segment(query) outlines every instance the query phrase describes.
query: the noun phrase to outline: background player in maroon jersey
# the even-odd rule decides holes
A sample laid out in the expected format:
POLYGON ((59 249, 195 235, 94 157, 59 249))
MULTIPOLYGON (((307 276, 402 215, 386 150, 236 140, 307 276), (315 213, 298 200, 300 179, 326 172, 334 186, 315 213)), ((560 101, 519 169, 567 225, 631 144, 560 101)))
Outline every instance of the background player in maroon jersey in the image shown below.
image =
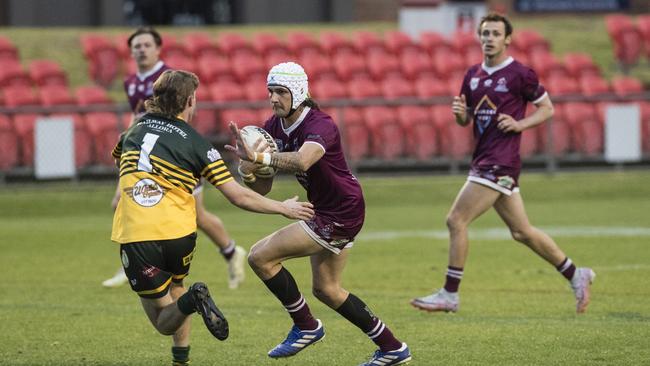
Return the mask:
POLYGON ((453 99, 452 110, 459 125, 466 127, 472 120, 476 145, 467 181, 460 191, 446 219, 450 237, 448 268, 444 287, 433 294, 411 300, 411 304, 417 308, 429 311, 457 311, 459 306, 458 290, 468 252, 468 225, 492 206, 508 227, 514 239, 524 244, 557 269, 570 283, 575 295, 577 313, 585 312, 590 299, 590 285, 596 274, 589 268, 577 268, 558 246, 550 236, 530 224, 519 191, 518 181, 521 165, 519 150, 522 131, 537 126, 553 116, 553 105, 543 86, 539 82, 534 71, 518 62, 508 55, 507 48, 511 41, 512 27, 507 18, 496 14, 490 14, 482 19, 478 31, 484 57, 484 62, 469 69, 465 76, 460 95, 453 99), (532 102, 537 108, 531 115, 525 116, 527 102, 532 102))
POLYGON ((270 166, 292 172, 305 189, 316 213, 313 219, 293 223, 265 237, 252 247, 248 260, 254 271, 285 308, 295 323, 286 339, 267 353, 269 357, 276 358, 292 356, 324 337, 324 329, 320 320, 314 318, 291 273, 284 267, 283 262, 291 258, 310 257, 314 296, 361 329, 379 348, 367 365, 395 365, 407 362, 412 358, 407 344, 397 340, 387 326, 371 312, 363 301, 342 287, 342 275, 353 240, 363 225, 365 214, 365 204, 360 184, 350 171, 344 156, 339 132, 331 117, 318 109, 318 105, 308 96, 308 79, 302 67, 292 61, 275 65, 269 72, 267 83, 273 114, 263 127, 277 142, 279 153, 262 152, 268 146, 260 146, 254 151, 245 146, 235 124, 231 122, 231 129, 238 147, 226 146, 244 160, 240 168, 240 175, 253 190, 266 195, 271 189, 272 179, 256 177, 254 173, 256 166, 270 166))
MULTIPOLYGON (((128 44, 132 56, 137 66, 137 73, 125 77, 124 88, 133 113, 133 118, 137 118, 145 112, 144 103, 152 94, 153 84, 163 72, 170 69, 160 58, 162 39, 158 32, 152 28, 138 28, 128 39, 128 44)), ((202 184, 200 182, 194 192, 196 204, 197 224, 202 231, 207 234, 210 239, 218 248, 221 254, 228 263, 228 282, 229 288, 236 289, 245 278, 244 263, 246 255, 246 251, 231 239, 220 218, 206 210, 203 200, 202 184)), ((115 275, 101 283, 106 287, 116 287, 126 283, 127 278, 121 267, 115 275)), ((119 191, 116 192, 111 205, 115 209, 120 198, 119 191)))

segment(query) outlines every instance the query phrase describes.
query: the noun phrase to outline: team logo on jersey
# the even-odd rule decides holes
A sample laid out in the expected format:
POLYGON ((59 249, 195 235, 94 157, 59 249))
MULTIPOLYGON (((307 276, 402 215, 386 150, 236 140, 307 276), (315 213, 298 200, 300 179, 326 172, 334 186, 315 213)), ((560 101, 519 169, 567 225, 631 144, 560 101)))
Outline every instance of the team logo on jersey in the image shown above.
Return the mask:
POLYGON ((160 202, 164 195, 164 189, 153 180, 146 178, 139 181, 131 188, 125 189, 125 193, 141 206, 146 207, 150 207, 154 206, 160 202))
POLYGON ((507 82, 505 78, 503 77, 497 81, 497 85, 494 90, 498 92, 507 92, 509 91, 506 84, 507 84, 507 82))
POLYGON ((214 162, 220 159, 221 157, 219 153, 216 149, 212 148, 207 153, 207 158, 212 162, 214 162))
POLYGON ((129 260, 127 255, 125 251, 123 249, 121 252, 121 260, 124 268, 128 268, 129 266, 129 260))
POLYGON ((280 139, 275 139, 275 142, 278 148, 278 152, 280 152, 284 151, 284 144, 282 140, 280 139))
POLYGON ((486 93, 477 104, 474 110, 474 121, 478 129, 479 134, 482 135, 487 128, 490 124, 494 116, 496 115, 497 107, 495 103, 491 101, 486 93))
POLYGON ((127 93, 128 93, 129 96, 133 96, 135 93, 136 89, 136 85, 134 83, 130 83, 132 84, 129 84, 127 93))
POLYGON ((144 92, 145 88, 146 87, 142 84, 139 84, 137 88, 139 92, 144 92))
POLYGON ((479 78, 475 77, 476 78, 471 78, 470 83, 470 89, 472 90, 476 90, 478 86, 479 82, 479 78))
POLYGON ((484 82, 484 86, 489 88, 492 85, 493 81, 492 79, 486 79, 484 82))

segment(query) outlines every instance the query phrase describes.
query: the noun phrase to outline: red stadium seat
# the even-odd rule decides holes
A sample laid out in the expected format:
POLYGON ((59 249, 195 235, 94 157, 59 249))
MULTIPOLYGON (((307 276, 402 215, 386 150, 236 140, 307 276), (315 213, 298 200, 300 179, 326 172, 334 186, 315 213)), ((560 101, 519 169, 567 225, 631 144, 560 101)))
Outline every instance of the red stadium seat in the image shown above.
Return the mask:
POLYGON ((412 80, 416 80, 423 74, 434 72, 430 57, 425 51, 407 51, 398 55, 401 73, 409 79, 412 80))
POLYGON ((564 105, 564 117, 566 122, 570 128, 572 141, 572 145, 577 152, 589 156, 593 156, 602 153, 603 145, 603 126, 599 121, 596 111, 591 104, 580 102, 569 102, 564 105))
MULTIPOLYGON (((447 85, 446 80, 442 80, 432 75, 427 76, 418 78, 414 84, 416 95, 421 98, 441 97, 446 96, 456 95, 457 91, 450 95, 447 85)), ((459 89, 459 84, 455 89, 459 89)))
POLYGON ((266 84, 266 80, 252 80, 245 83, 243 87, 246 98, 249 101, 269 101, 269 93, 266 84))
POLYGON ((358 54, 364 54, 371 51, 386 51, 385 46, 383 41, 377 33, 368 31, 357 31, 353 33, 352 40, 353 44, 357 50, 358 54))
POLYGON ((162 40, 161 57, 163 59, 167 62, 171 58, 187 58, 192 57, 192 55, 185 45, 174 36, 170 34, 162 33, 161 36, 162 40))
POLYGON ((338 54, 334 56, 333 65, 334 69, 340 80, 347 81, 354 77, 364 75, 368 75, 368 72, 365 59, 361 56, 352 54, 338 54))
POLYGON ((0 115, 0 156, 2 157, 0 160, 0 171, 6 172, 19 164, 19 153, 18 142, 13 129, 9 118, 4 115, 0 115))
POLYGON ((548 121, 538 127, 538 136, 541 151, 547 153, 549 152, 555 156, 561 156, 566 154, 572 149, 571 142, 571 133, 569 124, 567 123, 563 114, 563 106, 557 102, 554 106, 555 113, 551 121, 548 121))
POLYGON ((131 51, 128 45, 128 39, 130 36, 130 34, 121 34, 114 37, 113 43, 121 58, 124 63, 131 62, 131 51))
POLYGON ((34 163, 34 138, 33 133, 35 122, 39 115, 31 113, 26 114, 17 114, 12 117, 13 130, 15 130, 17 143, 19 147, 19 165, 22 166, 32 167, 34 163))
POLYGON ((267 56, 270 52, 281 51, 285 53, 291 53, 285 43, 277 36, 273 33, 259 32, 253 36, 252 41, 252 46, 256 53, 260 55, 267 56))
POLYGON ((464 75, 466 68, 465 60, 458 54, 454 53, 448 54, 437 53, 432 56, 433 66, 436 74, 449 78, 453 75, 460 75, 461 77, 464 75))
POLYGON ((450 54, 455 52, 453 45, 443 36, 440 33, 424 31, 425 32, 420 33, 419 45, 432 56, 439 53, 444 54, 450 54))
POLYGON ((97 104, 108 104, 112 103, 105 89, 97 86, 81 86, 76 89, 75 93, 76 99, 78 104, 83 106, 97 104))
POLYGON ((391 54, 376 51, 374 52, 368 52, 366 60, 367 68, 371 76, 377 81, 382 80, 392 74, 401 76, 400 69, 400 64, 398 58, 391 54))
MULTIPOLYGON (((274 49, 269 51, 264 58, 264 61, 266 65, 267 70, 270 70, 274 66, 280 63, 292 61, 296 61, 296 58, 288 49, 284 48, 274 49)), ((309 54, 305 56, 314 56, 322 59, 321 61, 327 61, 323 60, 321 56, 309 54)), ((312 74, 309 74, 310 79, 312 74)))
POLYGON ((381 89, 378 84, 370 79, 360 78, 351 80, 348 84, 348 93, 350 98, 354 100, 358 100, 372 98, 377 98, 381 97, 381 89))
POLYGON ((355 162, 367 157, 370 153, 370 132, 366 126, 361 108, 353 107, 347 107, 342 110, 339 116, 339 110, 326 111, 334 120, 338 127, 344 143, 345 152, 349 160, 355 162))
POLYGON ((625 96, 643 92, 643 86, 641 82, 637 79, 633 77, 616 76, 612 78, 611 83, 612 89, 617 95, 621 96, 625 96))
POLYGON ((634 24, 631 18, 626 15, 620 14, 610 14, 605 17, 606 27, 614 47, 614 55, 624 69, 637 63, 641 55, 643 44, 642 34, 634 24))
POLYGON ((436 130, 427 107, 419 106, 401 106, 397 108, 398 120, 405 134, 405 142, 406 154, 411 157, 421 160, 427 160, 438 153, 438 142, 436 134, 436 130))
POLYGON ((348 97, 348 93, 345 84, 337 80, 333 79, 325 79, 314 83, 310 87, 310 93, 313 93, 314 98, 319 101, 327 101, 337 99, 344 99, 348 97))
POLYGON ((67 77, 65 73, 59 65, 59 64, 51 60, 33 60, 29 66, 29 74, 34 83, 39 86, 50 85, 56 85, 67 86, 67 77))
POLYGON ((466 157, 471 154, 473 147, 473 138, 472 125, 463 127, 456 124, 455 119, 451 111, 451 107, 447 105, 434 105, 431 108, 433 122, 436 128, 436 133, 438 137, 438 141, 440 154, 453 160, 458 160, 466 157))
POLYGON ((41 105, 46 107, 58 105, 73 105, 77 103, 67 86, 53 85, 45 86, 39 89, 39 94, 41 105))
POLYGON ((236 55, 250 55, 255 54, 253 47, 245 37, 237 33, 227 32, 220 32, 217 37, 217 43, 219 47, 226 56, 232 57, 236 55))
POLYGON ((231 58, 231 67, 236 79, 240 82, 245 82, 254 78, 259 77, 266 78, 269 70, 268 70, 264 61, 260 56, 251 54, 250 55, 238 53, 231 58))
POLYGON ((550 45, 548 41, 541 35, 536 31, 527 29, 523 29, 516 32, 512 39, 512 46, 517 49, 529 55, 533 53, 541 51, 545 53, 550 52, 550 45))
POLYGON ((202 104, 212 101, 212 96, 210 90, 207 86, 198 87, 196 96, 200 106, 197 106, 197 109, 191 123, 194 129, 204 136, 210 135, 214 133, 218 130, 219 126, 217 122, 217 112, 213 109, 205 108, 202 104))
POLYGON ((309 53, 323 54, 323 51, 320 47, 320 45, 311 34, 305 32, 297 31, 290 31, 287 35, 287 40, 286 44, 290 51, 295 55, 299 57, 309 53))
POLYGON ((566 68, 556 57, 549 53, 543 52, 534 52, 530 54, 530 59, 531 65, 538 75, 540 79, 552 78, 553 77, 561 78, 569 76, 569 73, 566 68))
POLYGON ((10 108, 14 107, 27 106, 37 106, 40 104, 38 99, 31 87, 19 86, 14 86, 10 87, 7 87, 2 90, 4 95, 4 102, 5 106, 10 108))
MULTIPOLYGON (((451 43, 455 50, 457 54, 458 54, 466 58, 471 51, 471 55, 477 55, 476 51, 481 52, 481 47, 476 33, 472 32, 458 32, 452 35, 451 43)), ((481 61, 482 57, 477 60, 473 58, 471 61, 475 63, 481 61)))
POLYGON ((215 42, 214 43, 211 35, 205 32, 193 32, 186 34, 183 38, 186 50, 189 52, 189 56, 193 57, 195 59, 208 56, 218 57, 221 56, 221 52, 215 42))
POLYGON ((597 65, 593 61, 591 57, 588 54, 576 52, 566 54, 564 58, 565 65, 567 70, 571 76, 577 79, 582 77, 586 75, 591 75, 600 76, 600 71, 597 65))
POLYGON ((405 149, 403 136, 404 132, 398 121, 396 113, 392 108, 384 106, 372 106, 363 108, 363 112, 365 122, 371 135, 371 152, 373 157, 385 160, 393 160, 403 155, 405 149))
POLYGON ((236 82, 223 81, 217 83, 211 84, 208 88, 211 94, 211 101, 216 102, 241 101, 245 101, 246 97, 240 83, 236 82))
POLYGON ((580 91, 586 96, 591 96, 607 94, 611 92, 608 81, 603 78, 599 76, 591 75, 586 75, 579 79, 580 91))
POLYGON ((11 61, 19 62, 19 55, 18 50, 11 40, 8 38, 0 35, 0 62, 11 61))
POLYGON ((220 130, 223 131, 228 131, 228 123, 232 121, 236 123, 239 128, 250 125, 263 126, 264 120, 259 120, 259 115, 256 111, 249 108, 243 109, 225 109, 221 111, 219 120, 220 130))
POLYGON ((8 62, 9 63, 2 64, 0 68, 0 87, 8 87, 17 86, 32 87, 32 81, 28 73, 23 69, 22 65, 18 63, 8 62))
POLYGON ((325 52, 330 56, 340 53, 356 53, 355 49, 350 39, 349 39, 341 33, 329 31, 326 31, 320 34, 320 41, 321 49, 325 52))
POLYGON ((220 81, 236 81, 232 71, 230 62, 225 56, 218 56, 209 55, 198 58, 198 74, 202 83, 209 84, 220 81))
POLYGON ((650 15, 646 14, 647 15, 639 15, 637 19, 638 25, 638 29, 641 34, 643 38, 644 46, 647 59, 650 60, 650 15))
POLYGON ((398 75, 396 76, 388 77, 384 79, 381 83, 381 88, 384 98, 391 100, 401 98, 411 97, 415 97, 416 93, 413 86, 414 84, 398 75))
POLYGON ((169 56, 165 59, 165 63, 171 68, 177 70, 183 70, 199 74, 199 68, 197 62, 191 57, 187 55, 174 54, 173 56, 169 56))
POLYGON ((384 37, 384 41, 386 49, 390 52, 397 55, 408 50, 413 51, 419 51, 420 49, 417 43, 414 42, 409 35, 403 32, 399 31, 388 31, 384 37))
POLYGON ((578 94, 580 92, 580 88, 577 82, 573 79, 569 77, 554 77, 548 79, 544 84, 550 95, 554 96, 578 94))
POLYGON ((108 166, 115 166, 115 161, 111 153, 117 142, 122 129, 116 114, 108 112, 93 112, 85 114, 85 124, 88 132, 93 143, 94 151, 94 156, 93 161, 101 165, 108 166))
POLYGON ((114 43, 104 35, 87 33, 81 36, 81 43, 84 54, 89 63, 88 68, 89 75, 91 79, 103 86, 110 86, 119 74, 121 67, 121 55, 114 43))
POLYGON ((543 128, 543 124, 541 127, 537 126, 533 128, 528 129, 522 132, 520 147, 520 156, 523 158, 527 158, 535 155, 540 152, 539 149, 538 132, 540 128, 543 128))
POLYGON ((299 59, 299 63, 302 65, 310 80, 317 80, 322 78, 327 77, 331 78, 336 76, 335 70, 330 60, 317 54, 313 53, 309 53, 304 55, 299 59))

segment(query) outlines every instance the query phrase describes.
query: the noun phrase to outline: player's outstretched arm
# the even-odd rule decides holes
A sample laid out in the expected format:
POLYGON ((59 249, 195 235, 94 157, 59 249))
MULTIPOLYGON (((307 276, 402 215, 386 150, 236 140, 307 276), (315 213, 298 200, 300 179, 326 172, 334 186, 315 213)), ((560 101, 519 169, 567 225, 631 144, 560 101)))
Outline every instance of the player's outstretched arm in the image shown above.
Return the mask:
POLYGON ((267 198, 253 191, 242 186, 233 180, 218 186, 217 187, 232 204, 246 210, 260 213, 275 214, 280 214, 290 219, 305 220, 312 218, 314 214, 313 205, 308 202, 299 202, 297 196, 281 202, 267 198))
POLYGON ((271 191, 273 183, 273 177, 267 178, 258 177, 254 173, 256 169, 257 165, 251 162, 246 161, 242 160, 239 165, 238 172, 244 182, 249 188, 262 195, 266 195, 271 191))

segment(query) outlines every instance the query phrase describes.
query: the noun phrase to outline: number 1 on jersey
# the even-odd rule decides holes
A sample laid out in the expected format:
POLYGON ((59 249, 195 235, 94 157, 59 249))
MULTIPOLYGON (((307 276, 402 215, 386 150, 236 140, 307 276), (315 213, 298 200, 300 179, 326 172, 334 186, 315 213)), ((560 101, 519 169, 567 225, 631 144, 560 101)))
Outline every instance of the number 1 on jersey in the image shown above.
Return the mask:
POLYGON ((154 134, 150 133, 146 133, 143 139, 143 143, 142 144, 138 162, 138 170, 148 172, 152 172, 152 167, 150 159, 150 154, 156 142, 159 137, 159 135, 154 134))

